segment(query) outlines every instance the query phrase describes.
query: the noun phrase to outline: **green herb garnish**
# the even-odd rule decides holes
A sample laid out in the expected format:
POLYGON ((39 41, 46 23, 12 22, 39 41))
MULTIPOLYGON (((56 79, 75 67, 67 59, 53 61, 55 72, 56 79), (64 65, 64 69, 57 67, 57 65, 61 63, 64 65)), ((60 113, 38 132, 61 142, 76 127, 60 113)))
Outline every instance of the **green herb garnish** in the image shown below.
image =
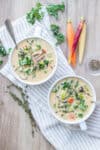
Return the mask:
MULTIPOLYGON (((1 42, 0 40, 0 57, 5 57, 7 55, 6 51, 1 42)), ((4 64, 3 63, 3 60, 0 60, 0 65, 4 64)))
POLYGON ((41 11, 41 5, 42 7, 41 3, 37 3, 36 6, 37 7, 32 8, 30 12, 27 13, 26 18, 29 23, 34 24, 37 19, 39 21, 42 20, 44 16, 44 12, 41 11))
POLYGON ((0 59, 0 65, 4 64, 3 63, 2 59, 1 61, 0 59))
POLYGON ((19 60, 19 65, 22 66, 27 65, 31 65, 31 58, 27 56, 27 57, 24 58, 19 60))
POLYGON ((78 105, 74 105, 73 108, 76 109, 78 108, 78 105))
POLYGON ((36 45, 36 50, 40 50, 41 49, 41 45, 36 45))
POLYGON ((0 44, 0 56, 2 56, 2 57, 7 55, 5 48, 0 44))
POLYGON ((52 24, 51 25, 51 30, 56 37, 59 32, 60 27, 58 25, 52 24))
POLYGON ((56 37, 57 41, 56 45, 57 44, 60 44, 64 42, 65 40, 65 38, 63 34, 62 33, 58 33, 56 37))
POLYGON ((79 107, 80 110, 82 111, 86 111, 88 107, 88 106, 84 104, 80 104, 79 107))
POLYGON ((81 113, 79 114, 78 115, 79 118, 83 118, 83 114, 81 113))
POLYGON ((64 89, 69 88, 70 89, 71 88, 71 84, 68 82, 63 82, 62 85, 63 90, 64 89))
POLYGON ((57 41, 56 44, 60 44, 64 42, 65 40, 65 38, 63 34, 59 32, 60 27, 58 25, 52 24, 51 25, 51 30, 53 33, 53 34, 57 41))
POLYGON ((44 69, 45 65, 46 64, 42 61, 40 61, 39 64, 39 69, 44 69))
POLYGON ((28 75, 30 75, 32 72, 32 70, 30 69, 25 69, 24 72, 28 75))
POLYGON ((49 15, 54 16, 57 20, 58 18, 58 13, 59 11, 63 12, 65 10, 65 6, 63 2, 62 4, 49 4, 46 8, 49 15))
POLYGON ((44 60, 45 65, 47 65, 48 67, 49 61, 50 60, 45 59, 47 60, 44 60))
POLYGON ((77 88, 79 84, 79 81, 76 81, 75 88, 77 88))

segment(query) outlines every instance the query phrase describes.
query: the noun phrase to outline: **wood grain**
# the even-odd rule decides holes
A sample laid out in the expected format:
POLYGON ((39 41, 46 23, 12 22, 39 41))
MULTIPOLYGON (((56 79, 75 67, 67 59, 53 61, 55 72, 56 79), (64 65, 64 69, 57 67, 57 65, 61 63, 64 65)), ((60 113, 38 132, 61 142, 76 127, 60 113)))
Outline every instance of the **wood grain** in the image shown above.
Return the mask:
MULTIPOLYGON (((0 74, 0 150, 51 150, 55 149, 43 138, 43 137, 40 132, 36 132, 35 136, 36 137, 32 138, 31 131, 31 125, 28 117, 21 107, 18 106, 11 98, 6 92, 7 88, 7 85, 11 83, 10 82, 2 76, 0 74)), ((76 73, 76 74, 81 75, 85 77, 92 82, 96 90, 97 95, 97 99, 100 100, 100 94, 99 90, 100 84, 100 77, 96 77, 96 78, 89 75, 86 71, 86 65, 87 59, 92 57, 93 56, 100 56, 100 51, 99 53, 100 45, 99 39, 100 31, 100 21, 99 17, 100 15, 100 11, 99 7, 100 5, 100 1, 98 0, 93 0, 89 1, 85 0, 69 0, 67 1, 65 0, 66 4, 66 13, 63 14, 59 14, 61 15, 59 20, 57 22, 52 16, 51 19, 51 23, 56 23, 60 25, 61 26, 61 30, 65 35, 66 33, 66 23, 67 17, 70 17, 72 20, 75 28, 75 30, 77 26, 81 16, 85 16, 87 23, 88 27, 87 32, 87 38, 86 42, 85 55, 83 63, 81 66, 79 65, 74 69, 76 73)), ((25 1, 17 0, 0 0, 0 25, 3 25, 4 21, 7 18, 11 18, 9 19, 14 20, 21 16, 25 15, 26 12, 31 9, 31 7, 35 5, 36 1, 32 0, 23 0, 25 1)), ((41 3, 45 4, 52 3, 58 3, 62 1, 60 0, 41 0, 41 3)), ((67 55, 67 48, 66 41, 65 43, 61 45, 61 47, 66 57, 67 55)), ((6 60, 7 62, 7 57, 6 60)))

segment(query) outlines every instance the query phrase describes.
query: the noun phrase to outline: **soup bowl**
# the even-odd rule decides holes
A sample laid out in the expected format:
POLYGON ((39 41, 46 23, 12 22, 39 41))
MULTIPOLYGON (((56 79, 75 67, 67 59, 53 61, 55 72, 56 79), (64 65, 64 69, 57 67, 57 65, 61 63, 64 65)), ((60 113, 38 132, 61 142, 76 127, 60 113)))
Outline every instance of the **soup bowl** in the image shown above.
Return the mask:
MULTIPOLYGON (((79 76, 73 75, 75 76, 66 76, 62 77, 55 82, 54 82, 49 91, 48 98, 48 104, 50 111, 55 118, 62 123, 64 123, 66 125, 79 125, 81 129, 82 130, 86 130, 87 128, 87 126, 85 120, 86 120, 90 117, 93 112, 95 108, 96 99, 96 95, 93 85, 86 79, 80 76, 79 76), (60 98, 59 100, 55 98, 56 99, 54 104, 54 97, 52 101, 52 92, 56 92, 54 91, 56 86, 57 85, 59 84, 57 83, 62 83, 60 82, 66 80, 68 81, 69 79, 78 80, 87 85, 90 89, 92 96, 91 98, 92 102, 91 100, 91 105, 89 110, 87 114, 85 114, 82 118, 74 120, 73 121, 66 118, 66 119, 62 117, 63 116, 57 114, 58 112, 62 112, 61 111, 60 109, 59 111, 57 107, 57 111, 54 107, 53 109, 53 104, 55 108, 55 102, 57 106, 60 106, 56 103, 58 103, 57 100, 60 101, 62 100, 60 98)), ((66 100, 67 105, 68 104, 68 100, 66 100)), ((76 112, 77 114, 77 109, 75 110, 76 112)), ((79 103, 77 106, 79 107, 79 103)), ((56 96, 59 96, 59 92, 58 95, 56 96)), ((62 86, 61 84, 60 86, 62 86)))
MULTIPOLYGON (((17 44, 17 46, 21 48, 20 45, 24 43, 22 42, 33 40, 31 39, 36 40, 36 39, 44 42, 41 43, 45 42, 44 43, 44 45, 48 45, 46 46, 51 48, 48 48, 52 50, 52 56, 54 56, 53 61, 54 59, 54 65, 51 70, 50 74, 49 74, 44 78, 42 80, 41 73, 37 76, 39 76, 39 80, 35 80, 34 78, 34 81, 29 81, 26 79, 21 78, 20 76, 16 71, 16 69, 14 69, 14 65, 16 65, 12 63, 15 62, 13 63, 18 63, 17 57, 16 57, 18 54, 14 54, 15 52, 17 53, 18 50, 20 50, 15 47, 11 53, 10 54, 9 58, 9 62, 11 69, 12 72, 15 78, 19 80, 20 82, 30 85, 39 85, 49 80, 54 74, 56 70, 57 66, 57 55, 55 47, 53 44, 45 39, 38 36, 39 37, 30 37, 26 39, 24 39, 17 44), (15 56, 13 55, 17 55, 15 56)), ((39 43, 38 44, 40 47, 39 43)), ((47 52, 48 54, 48 49, 47 52)))

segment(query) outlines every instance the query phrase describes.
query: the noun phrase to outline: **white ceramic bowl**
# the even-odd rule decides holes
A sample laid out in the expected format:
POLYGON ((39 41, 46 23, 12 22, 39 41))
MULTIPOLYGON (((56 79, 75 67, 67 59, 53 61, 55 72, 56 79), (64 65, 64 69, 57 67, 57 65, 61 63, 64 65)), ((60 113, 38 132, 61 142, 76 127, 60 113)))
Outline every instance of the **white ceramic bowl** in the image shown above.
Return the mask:
POLYGON ((51 112, 54 117, 61 122, 67 125, 70 124, 68 125, 72 125, 79 124, 82 130, 86 130, 87 128, 85 122, 85 120, 87 120, 93 112, 95 108, 96 103, 95 105, 96 99, 96 94, 93 86, 89 81, 84 78, 83 77, 74 75, 75 76, 66 76, 62 77, 55 82, 54 83, 51 87, 49 91, 48 98, 48 105, 51 112), (77 78, 82 80, 89 85, 92 91, 93 95, 93 100, 94 102, 90 111, 86 116, 83 116, 85 117, 80 120, 77 120, 73 122, 66 120, 63 119, 57 115, 56 114, 50 104, 50 95, 53 88, 58 82, 64 79, 68 78, 71 77, 77 78))
POLYGON ((9 57, 9 61, 11 69, 12 72, 16 79, 17 79, 21 82, 29 85, 39 85, 49 80, 54 74, 57 68, 57 55, 55 47, 53 44, 45 39, 38 36, 35 37, 31 37, 24 39, 18 43, 17 45, 19 45, 19 43, 24 42, 22 41, 27 40, 32 38, 35 39, 33 38, 38 38, 44 40, 46 42, 53 48, 55 56, 56 56, 55 59, 56 59, 55 63, 56 61, 55 66, 52 71, 50 75, 48 77, 41 81, 33 83, 34 82, 29 82, 21 79, 15 71, 14 71, 11 60, 12 60, 12 56, 13 52, 15 49, 15 47, 11 53, 10 53, 9 57))

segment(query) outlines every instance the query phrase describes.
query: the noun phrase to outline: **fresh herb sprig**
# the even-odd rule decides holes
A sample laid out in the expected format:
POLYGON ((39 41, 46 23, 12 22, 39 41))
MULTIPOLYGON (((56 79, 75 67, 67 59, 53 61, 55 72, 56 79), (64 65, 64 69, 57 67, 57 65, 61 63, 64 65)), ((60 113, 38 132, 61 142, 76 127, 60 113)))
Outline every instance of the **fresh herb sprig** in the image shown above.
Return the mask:
POLYGON ((49 15, 54 16, 57 20, 58 18, 58 13, 59 11, 63 12, 65 10, 65 6, 63 2, 62 4, 49 4, 46 8, 49 15))
POLYGON ((5 48, 0 44, 0 56, 4 57, 5 56, 7 55, 5 48))
MULTIPOLYGON (((28 115, 29 116, 32 127, 32 136, 34 136, 34 131, 37 130, 36 122, 35 121, 32 115, 31 111, 29 107, 29 102, 28 104, 27 98, 28 98, 26 90, 24 92, 23 89, 13 84, 11 84, 6 87, 9 89, 8 93, 9 93, 13 100, 17 102, 19 106, 21 106, 28 115), (19 93, 20 91, 21 98, 18 97, 20 96, 18 96, 13 92, 12 91, 12 87, 16 89, 16 91, 17 89, 19 93)), ((27 89, 27 86, 26 87, 27 89)))
POLYGON ((60 28, 58 25, 52 24, 51 24, 50 28, 51 26, 51 31, 52 31, 55 38, 56 38, 57 42, 56 44, 60 44, 64 42, 65 40, 65 38, 63 34, 59 32, 60 28))
MULTIPOLYGON (((36 20, 40 21, 42 20, 44 16, 44 12, 42 10, 42 4, 40 3, 36 3, 36 7, 35 7, 30 10, 31 11, 26 14, 26 18, 27 22, 31 23, 29 24, 34 24, 36 20)), ((50 4, 46 6, 47 11, 50 16, 54 16, 57 20, 58 19, 58 15, 59 11, 63 12, 65 10, 65 6, 64 3, 60 3, 62 4, 50 4)), ((63 34, 59 32, 59 28, 60 30, 59 26, 53 24, 52 26, 51 24, 51 29, 57 41, 56 45, 57 44, 60 44, 64 42, 65 40, 65 38, 63 34)))
MULTIPOLYGON (((7 55, 6 51, 1 42, 0 43, 0 57, 4 57, 7 55)), ((0 58, 0 65, 4 64, 3 63, 3 60, 0 58)))
POLYGON ((3 63, 3 60, 0 60, 0 65, 4 64, 3 63))
POLYGON ((28 12, 26 16, 27 21, 32 24, 34 24, 37 19, 39 21, 42 20, 44 16, 44 12, 42 11, 41 10, 41 5, 42 7, 41 3, 36 3, 36 7, 32 8, 31 11, 28 12))

